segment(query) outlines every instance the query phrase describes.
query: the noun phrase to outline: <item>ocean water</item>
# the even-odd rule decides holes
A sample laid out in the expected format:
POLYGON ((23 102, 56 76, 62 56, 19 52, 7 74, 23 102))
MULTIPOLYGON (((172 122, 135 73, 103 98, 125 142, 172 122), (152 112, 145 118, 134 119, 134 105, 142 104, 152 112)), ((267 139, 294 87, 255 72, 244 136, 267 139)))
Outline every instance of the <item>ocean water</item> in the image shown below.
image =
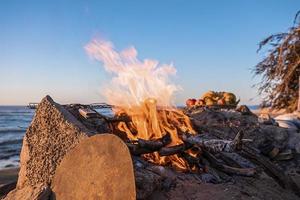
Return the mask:
POLYGON ((31 122, 34 115, 35 110, 30 109, 24 106, 0 106, 0 168, 15 167, 19 165, 19 155, 21 150, 22 144, 22 140, 27 128, 31 122))
MULTIPOLYGON (((20 163, 19 156, 21 151, 22 143, 23 138, 25 133, 33 118, 35 111, 34 109, 30 109, 25 106, 0 106, 0 169, 19 166, 19 161, 20 163)), ((97 111, 104 115, 109 116, 114 115, 110 109, 97 109, 97 111)))

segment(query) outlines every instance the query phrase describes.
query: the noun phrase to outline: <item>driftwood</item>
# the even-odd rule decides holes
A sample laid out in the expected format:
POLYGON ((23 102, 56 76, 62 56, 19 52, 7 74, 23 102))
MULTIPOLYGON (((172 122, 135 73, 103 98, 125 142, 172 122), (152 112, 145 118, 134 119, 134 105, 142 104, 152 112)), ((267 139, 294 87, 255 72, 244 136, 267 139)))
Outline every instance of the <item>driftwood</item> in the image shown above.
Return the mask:
POLYGON ((193 146, 182 144, 178 145, 168 147, 164 147, 159 150, 159 155, 162 156, 167 156, 175 154, 178 154, 185 151, 186 150, 192 147, 193 146))
POLYGON ((170 134, 167 134, 165 135, 161 138, 154 140, 149 140, 139 139, 136 141, 131 141, 135 143, 136 143, 142 148, 150 149, 156 151, 163 147, 167 145, 171 142, 171 139, 170 134))
POLYGON ((135 178, 137 195, 137 199, 145 199, 151 195, 155 190, 160 190, 162 186, 163 181, 163 177, 146 168, 135 168, 134 172, 135 174, 135 178))
POLYGON ((199 147, 215 153, 222 152, 233 152, 236 150, 240 150, 241 148, 242 142, 243 132, 239 132, 236 136, 234 140, 211 139, 206 139, 202 137, 201 136, 201 135, 192 136, 182 135, 182 138, 184 142, 191 144, 193 144, 199 147))
POLYGON ((254 168, 239 168, 233 167, 223 164, 213 155, 206 150, 203 150, 203 156, 210 162, 213 167, 226 173, 235 175, 246 176, 254 176, 256 173, 256 169, 254 168))
POLYGON ((183 144, 167 147, 158 148, 160 147, 159 145, 155 146, 156 144, 150 147, 153 147, 151 148, 142 147, 138 144, 126 143, 131 153, 132 154, 136 156, 151 153, 158 152, 160 156, 168 156, 176 154, 179 154, 184 151, 192 147, 193 146, 183 144), (154 148, 155 147, 157 148, 154 148))
POLYGON ((126 144, 129 149, 131 154, 137 156, 145 154, 152 153, 158 150, 149 149, 140 147, 138 144, 126 143, 126 144))
POLYGON ((194 157, 189 154, 185 152, 182 152, 179 156, 184 158, 189 164, 190 167, 194 167, 194 166, 198 167, 198 169, 203 171, 207 171, 207 167, 205 163, 204 163, 202 158, 197 156, 198 157, 194 157))
POLYGON ((240 154, 245 157, 251 160, 264 168, 265 172, 270 176, 274 178, 278 183, 280 185, 284 188, 288 189, 292 191, 298 196, 300 197, 300 189, 299 187, 293 180, 290 176, 286 174, 270 161, 262 155, 260 154, 259 150, 257 150, 253 148, 246 145, 244 145, 240 154))
POLYGON ((254 164, 248 160, 237 153, 236 152, 232 153, 224 152, 220 152, 217 157, 218 158, 222 159, 225 163, 229 165, 234 167, 245 168, 255 168, 255 164, 254 164))
POLYGON ((162 156, 167 156, 180 153, 195 146, 201 148, 203 148, 211 152, 217 153, 218 152, 232 152, 241 148, 242 140, 242 132, 237 134, 236 139, 232 140, 210 139, 205 139, 200 135, 192 136, 188 136, 184 134, 181 137, 184 142, 184 144, 166 147, 170 141, 164 136, 163 138, 156 140, 147 140, 139 139, 136 141, 131 141, 131 143, 126 143, 130 151, 134 155, 139 155, 156 152, 157 151, 162 156))
POLYGON ((156 151, 163 147, 164 145, 164 143, 163 142, 159 140, 154 140, 156 141, 150 140, 138 139, 137 144, 138 142, 139 147, 151 150, 156 151))
POLYGON ((173 172, 167 168, 160 166, 155 165, 144 160, 137 156, 132 156, 133 160, 134 169, 136 185, 137 199, 146 199, 153 194, 154 191, 158 191, 166 189, 168 189, 168 186, 172 185, 171 183, 173 182, 174 176, 173 172))

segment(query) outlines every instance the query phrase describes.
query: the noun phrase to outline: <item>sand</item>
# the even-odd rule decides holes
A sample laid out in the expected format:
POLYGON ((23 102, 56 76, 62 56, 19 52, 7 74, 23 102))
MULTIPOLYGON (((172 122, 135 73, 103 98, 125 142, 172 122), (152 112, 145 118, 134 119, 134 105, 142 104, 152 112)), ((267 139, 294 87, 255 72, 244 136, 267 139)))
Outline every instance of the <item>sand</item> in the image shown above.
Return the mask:
POLYGON ((0 170, 0 186, 16 181, 17 181, 18 176, 19 168, 6 168, 8 169, 4 169, 0 170))

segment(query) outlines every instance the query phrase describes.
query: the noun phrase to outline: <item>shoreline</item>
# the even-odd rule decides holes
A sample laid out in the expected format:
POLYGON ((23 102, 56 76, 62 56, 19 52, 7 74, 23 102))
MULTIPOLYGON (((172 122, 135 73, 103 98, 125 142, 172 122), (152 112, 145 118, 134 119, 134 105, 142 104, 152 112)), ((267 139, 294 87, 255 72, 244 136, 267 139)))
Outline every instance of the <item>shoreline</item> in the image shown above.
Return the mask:
POLYGON ((14 168, 10 168, 0 169, 0 187, 7 184, 17 181, 18 177, 19 169, 21 168, 17 167, 12 167, 14 168))

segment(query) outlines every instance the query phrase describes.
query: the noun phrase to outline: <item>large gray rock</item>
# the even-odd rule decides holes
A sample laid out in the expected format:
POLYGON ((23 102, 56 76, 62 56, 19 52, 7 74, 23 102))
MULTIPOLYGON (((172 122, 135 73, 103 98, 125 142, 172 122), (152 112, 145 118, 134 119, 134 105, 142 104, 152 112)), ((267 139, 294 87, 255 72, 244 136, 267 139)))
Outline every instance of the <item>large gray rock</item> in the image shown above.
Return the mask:
POLYGON ((93 134, 94 133, 90 131, 84 126, 71 114, 62 106, 54 102, 50 96, 46 96, 39 104, 32 122, 27 131, 23 140, 23 144, 20 159, 20 168, 19 177, 17 185, 17 190, 26 186, 34 186, 38 184, 44 184, 49 185, 51 182, 57 166, 58 166, 65 154, 82 140, 93 134))

